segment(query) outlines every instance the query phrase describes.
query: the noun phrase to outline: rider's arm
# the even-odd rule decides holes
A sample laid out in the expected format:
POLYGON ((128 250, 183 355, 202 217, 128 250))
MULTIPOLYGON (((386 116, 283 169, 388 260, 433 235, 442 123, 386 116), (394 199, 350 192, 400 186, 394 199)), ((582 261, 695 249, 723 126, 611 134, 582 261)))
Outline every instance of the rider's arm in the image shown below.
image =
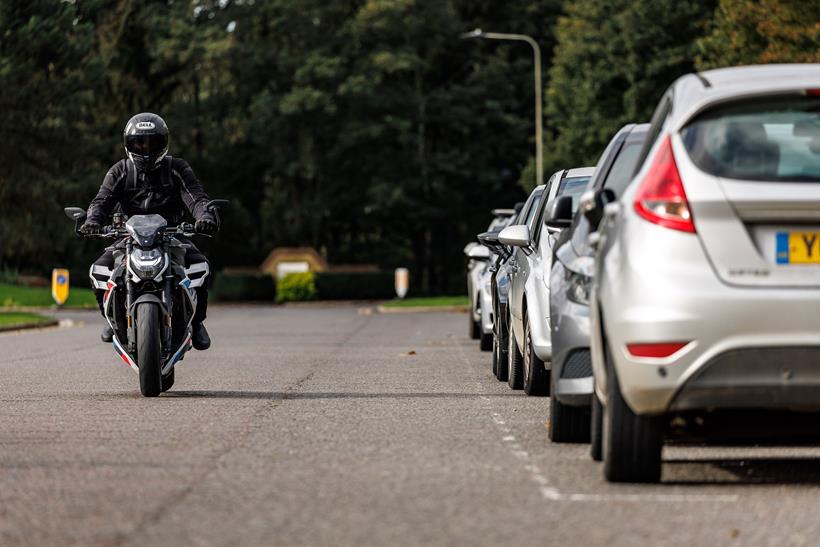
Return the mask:
POLYGON ((180 183, 180 190, 182 199, 185 205, 195 220, 214 220, 213 215, 206 210, 206 204, 211 200, 204 188, 195 175, 189 164, 184 160, 180 158, 173 158, 173 173, 180 183))
POLYGON ((120 161, 109 169, 97 194, 89 206, 87 213, 87 220, 99 224, 104 224, 112 213, 115 207, 120 200, 120 195, 123 181, 125 177, 125 161, 120 161))

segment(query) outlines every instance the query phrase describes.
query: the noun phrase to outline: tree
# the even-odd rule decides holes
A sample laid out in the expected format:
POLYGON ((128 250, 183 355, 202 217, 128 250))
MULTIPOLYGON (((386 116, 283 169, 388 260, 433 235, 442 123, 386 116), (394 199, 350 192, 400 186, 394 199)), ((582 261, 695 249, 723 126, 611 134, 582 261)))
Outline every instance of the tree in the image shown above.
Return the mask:
POLYGON ((606 144, 619 127, 627 123, 647 121, 663 90, 677 77, 692 70, 695 39, 700 35, 713 8, 713 2, 688 0, 578 0, 567 5, 567 11, 556 27, 557 45, 550 74, 546 108, 548 132, 545 165, 554 169, 584 165, 593 165, 606 144))
POLYGON ((700 52, 697 58, 697 64, 700 69, 746 64, 789 62, 820 62, 820 0, 720 0, 709 33, 697 42, 700 52))

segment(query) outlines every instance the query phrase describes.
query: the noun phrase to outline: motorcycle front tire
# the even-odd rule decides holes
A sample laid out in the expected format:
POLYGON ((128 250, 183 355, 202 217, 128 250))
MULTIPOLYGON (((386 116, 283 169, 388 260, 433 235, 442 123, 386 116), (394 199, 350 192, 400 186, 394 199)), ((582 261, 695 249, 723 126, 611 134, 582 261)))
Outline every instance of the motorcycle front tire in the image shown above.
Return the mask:
POLYGON ((162 381, 161 370, 162 364, 161 353, 161 335, 162 329, 160 308, 156 303, 147 302, 136 305, 136 320, 137 364, 139 368, 140 391, 144 397, 157 397, 162 391, 162 381))

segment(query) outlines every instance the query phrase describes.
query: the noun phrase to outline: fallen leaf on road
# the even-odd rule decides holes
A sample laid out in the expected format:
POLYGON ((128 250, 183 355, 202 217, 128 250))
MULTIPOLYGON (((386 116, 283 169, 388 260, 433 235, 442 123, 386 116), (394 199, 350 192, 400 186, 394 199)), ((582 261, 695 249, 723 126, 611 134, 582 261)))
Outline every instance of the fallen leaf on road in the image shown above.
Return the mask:
POLYGON ((414 356, 416 355, 416 351, 412 350, 409 351, 404 353, 399 354, 399 355, 404 357, 407 356, 414 356))

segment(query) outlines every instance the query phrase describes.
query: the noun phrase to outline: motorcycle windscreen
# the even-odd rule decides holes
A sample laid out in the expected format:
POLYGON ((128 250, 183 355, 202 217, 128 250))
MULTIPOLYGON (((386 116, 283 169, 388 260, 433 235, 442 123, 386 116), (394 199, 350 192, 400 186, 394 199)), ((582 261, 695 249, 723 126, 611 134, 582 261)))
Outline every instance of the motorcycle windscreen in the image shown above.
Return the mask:
POLYGON ((131 217, 126 223, 126 229, 135 241, 142 247, 149 247, 154 245, 158 232, 167 226, 167 221, 160 215, 153 214, 151 215, 136 215, 131 217))

